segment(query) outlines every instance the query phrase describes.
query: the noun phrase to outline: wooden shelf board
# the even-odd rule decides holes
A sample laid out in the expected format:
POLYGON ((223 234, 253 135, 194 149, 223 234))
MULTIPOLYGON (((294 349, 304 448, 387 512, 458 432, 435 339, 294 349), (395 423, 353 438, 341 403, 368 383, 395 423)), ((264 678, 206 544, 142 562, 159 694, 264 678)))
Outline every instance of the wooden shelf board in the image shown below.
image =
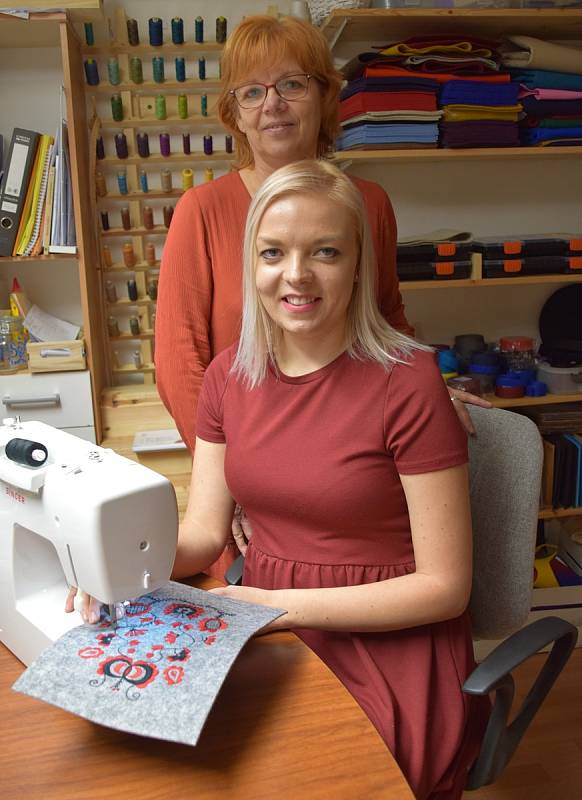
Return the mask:
POLYGON ((143 298, 139 298, 134 301, 127 299, 120 299, 113 303, 107 303, 108 308, 123 307, 146 306, 155 305, 155 301, 149 299, 143 298))
POLYGON ((564 274, 562 275, 547 275, 500 278, 464 279, 412 281, 400 282, 399 287, 401 292, 427 289, 432 290, 459 288, 477 288, 499 286, 509 287, 514 286, 549 284, 562 284, 582 282, 582 274, 564 274))
POLYGON ((538 516, 539 519, 547 519, 562 518, 582 515, 582 507, 576 507, 574 508, 559 508, 555 509, 549 508, 540 509, 538 516))
POLYGON ((490 401, 496 408, 510 408, 536 406, 573 402, 582 402, 582 393, 574 394, 551 394, 549 393, 542 397, 501 398, 494 395, 486 395, 486 399, 490 401))
POLYGON ((167 132, 168 126, 188 127, 194 130, 197 130, 209 128, 214 129, 220 125, 218 118, 213 116, 204 117, 197 114, 184 119, 177 117, 168 117, 162 121, 154 118, 125 119, 119 122, 112 120, 101 120, 101 128, 105 130, 112 129, 129 129, 151 127, 160 128, 162 132, 167 132))
POLYGON ((154 190, 146 192, 129 192, 126 194, 108 192, 105 196, 97 198, 98 203, 103 204, 112 200, 117 201, 123 201, 127 202, 131 200, 135 200, 162 199, 171 198, 178 199, 183 195, 185 190, 179 189, 174 189, 170 192, 164 192, 160 190, 154 190))
POLYGON ((159 154, 153 154, 146 158, 142 158, 137 155, 122 159, 115 157, 107 157, 97 161, 97 168, 110 166, 118 168, 122 167, 127 164, 134 164, 139 165, 143 168, 147 167, 148 163, 162 164, 181 163, 187 162, 192 163, 216 162, 231 163, 235 158, 235 154, 228 154, 222 151, 216 151, 211 155, 206 155, 201 151, 194 151, 190 154, 178 153, 173 153, 169 156, 165 157, 159 154))
MULTIPOLYGON (((182 56, 221 52, 225 44, 209 41, 204 43, 187 42, 181 45, 175 45, 171 43, 165 43, 160 46, 153 46, 143 42, 135 46, 125 43, 114 43, 104 46, 83 47, 83 56, 107 56, 113 53, 127 53, 131 55, 143 55, 182 56)), ((142 38, 147 35, 142 24, 142 30, 140 34, 142 38)))
POLYGON ((130 333, 123 333, 116 337, 109 336, 109 340, 112 345, 120 341, 145 340, 152 339, 154 335, 154 331, 144 331, 139 334, 135 335, 130 333))
POLYGON ((479 160, 543 158, 561 158, 568 157, 573 158, 582 156, 582 146, 530 147, 523 147, 480 148, 450 148, 402 149, 354 150, 336 151, 333 157, 334 162, 344 162, 348 161, 353 163, 380 162, 388 163, 392 161, 399 162, 467 160, 479 160))
POLYGON ((141 237, 147 235, 167 235, 168 229, 163 225, 155 225, 152 229, 140 228, 133 228, 129 230, 126 230, 122 228, 111 228, 106 231, 102 230, 100 233, 101 237, 123 237, 130 238, 134 236, 138 236, 141 237))
MULTIPOLYGON (((102 0, 70 0, 62 6, 42 0, 31 0, 26 3, 26 8, 30 13, 28 19, 23 19, 0 13, 0 46, 4 48, 31 48, 38 47, 59 46, 60 42, 59 23, 67 21, 67 16, 74 22, 102 20, 103 14, 102 0), (53 9, 57 7, 63 11, 43 11, 43 9, 53 9)), ((19 6, 5 6, 9 8, 19 8, 19 6)))
POLYGON ((23 262, 46 261, 74 260, 78 260, 78 254, 47 254, 49 255, 27 256, 6 256, 0 257, 0 263, 16 263, 23 262))
POLYGON ((114 264, 110 267, 104 266, 102 268, 103 272, 110 273, 121 273, 142 272, 155 271, 160 269, 160 262, 158 259, 155 264, 151 265, 144 262, 139 262, 130 268, 123 264, 114 264))
POLYGON ((221 85, 221 81, 213 79, 204 80, 194 79, 188 79, 183 82, 172 80, 166 80, 161 83, 150 81, 144 81, 140 84, 123 82, 119 84, 115 85, 101 81, 98 85, 85 85, 86 94, 103 93, 110 94, 119 93, 125 91, 130 91, 135 94, 148 93, 159 93, 163 88, 164 92, 171 90, 177 94, 182 93, 188 94, 192 93, 201 94, 220 91, 221 85))
POLYGON ((137 369, 134 365, 126 365, 119 367, 114 367, 112 371, 115 374, 122 374, 135 373, 139 374, 144 373, 151 373, 155 372, 155 368, 153 364, 144 364, 141 368, 137 369))
POLYGON ((546 39, 576 40, 582 38, 582 9, 490 9, 335 9, 321 26, 321 31, 331 44, 347 42, 367 42, 371 44, 380 45, 408 38, 426 29, 432 34, 466 32, 494 38, 512 34, 531 35, 546 39))

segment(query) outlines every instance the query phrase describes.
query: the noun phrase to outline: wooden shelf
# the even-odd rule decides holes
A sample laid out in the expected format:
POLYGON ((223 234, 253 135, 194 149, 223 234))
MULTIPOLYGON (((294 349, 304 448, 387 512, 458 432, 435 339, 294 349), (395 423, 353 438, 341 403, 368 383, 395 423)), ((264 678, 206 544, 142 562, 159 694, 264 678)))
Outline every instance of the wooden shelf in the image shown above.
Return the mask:
POLYGON ((218 92, 221 87, 221 81, 214 79, 203 80, 195 79, 188 79, 183 82, 172 80, 166 80, 161 83, 150 81, 144 81, 140 84, 123 82, 117 85, 101 82, 97 85, 93 86, 86 84, 86 90, 87 94, 98 93, 115 94, 124 91, 130 91, 134 94, 138 94, 145 93, 150 94, 153 92, 158 93, 162 88, 165 92, 169 89, 176 92, 176 94, 182 93, 187 94, 191 93, 202 94, 209 92, 218 92))
POLYGON ((151 331, 144 331, 139 334, 135 335, 129 332, 125 332, 116 337, 109 336, 110 343, 115 344, 113 343, 123 341, 142 340, 146 340, 153 339, 154 335, 154 332, 150 330, 151 331))
POLYGON ((457 288, 478 288, 500 286, 508 287, 515 286, 551 284, 565 284, 582 282, 582 274, 565 274, 561 275, 547 275, 500 278, 478 278, 439 280, 409 281, 399 282, 399 290, 404 293, 408 291, 421 290, 437 290, 457 288))
POLYGON ((6 256, 0 257, 0 263, 17 263, 24 262, 47 261, 74 260, 78 260, 78 254, 68 254, 53 254, 33 256, 6 256))
POLYGON ((155 305, 156 301, 153 301, 148 298, 139 298, 134 301, 127 299, 120 299, 113 303, 107 303, 108 308, 112 309, 117 307, 121 307, 125 308, 137 306, 146 306, 155 305))
POLYGON ((188 127, 194 130, 205 130, 209 128, 215 129, 221 125, 217 117, 211 116, 204 117, 198 114, 193 114, 185 119, 177 117, 168 117, 162 121, 155 118, 125 119, 121 121, 107 120, 102 120, 101 125, 102 129, 128 129, 152 127, 160 128, 162 132, 168 132, 168 126, 188 127))
POLYGON ((576 507, 574 508, 555 508, 557 509, 548 508, 540 509, 538 516, 539 519, 548 519, 563 518, 582 515, 582 507, 576 507))
MULTIPOLYGON (((68 17, 74 21, 87 21, 101 19, 103 14, 102 0, 70 0, 65 4, 61 5, 40 0, 32 0, 26 3, 26 9, 31 12, 27 20, 0 13, 0 46, 4 48, 29 48, 53 46, 60 46, 60 36, 59 23, 65 23, 68 17), (58 11, 42 11, 56 8, 63 9, 58 11)), ((4 6, 8 8, 18 8, 18 6, 4 6)))
MULTIPOLYGON (((223 50, 224 44, 209 41, 201 43, 187 42, 181 45, 176 45, 170 42, 164 44, 160 46, 154 46, 143 42, 138 45, 133 46, 127 43, 114 43, 104 46, 83 47, 84 56, 109 56, 113 53, 127 53, 131 55, 140 55, 183 56, 187 55, 196 56, 206 53, 217 53, 223 50)), ((141 37, 147 36, 147 32, 143 26, 140 32, 141 37)))
POLYGON ((446 161, 510 159, 571 158, 582 156, 582 146, 530 147, 525 147, 475 148, 439 148, 399 149, 356 150, 336 151, 332 160, 339 162, 350 162, 354 163, 379 162, 389 163, 390 161, 401 163, 423 161, 446 161))
POLYGON ((169 156, 165 157, 160 154, 151 154, 148 158, 143 158, 137 155, 122 159, 115 157, 107 157, 97 161, 97 169, 109 166, 114 167, 118 169, 127 164, 135 164, 145 169, 149 163, 163 164, 182 163, 186 162, 193 163, 216 162, 228 163, 233 162, 235 158, 235 154, 228 154, 223 151, 216 151, 211 155, 206 155, 201 151, 194 151, 189 154, 179 153, 173 153, 169 156))
POLYGON ((148 235, 167 235, 168 229, 163 225, 155 225, 152 229, 140 228, 131 228, 129 231, 122 228, 111 228, 108 230, 100 230, 100 237, 124 237, 129 238, 137 236, 141 237, 148 235))
POLYGON ((471 32, 475 35, 493 38, 514 34, 531 35, 550 40, 571 40, 582 39, 582 9, 569 9, 555 8, 547 9, 335 9, 320 28, 332 47, 349 41, 380 45, 408 38, 422 30, 428 31, 432 34, 471 32))
POLYGON ((520 398, 501 398, 491 394, 485 395, 485 399, 489 400, 495 408, 510 408, 534 406, 575 402, 582 402, 582 393, 574 394, 553 394, 549 393, 541 397, 529 397, 525 396, 520 398))
POLYGON ((135 373, 139 374, 144 373, 151 373, 155 372, 154 364, 145 364, 139 369, 132 365, 126 365, 119 367, 114 367, 111 371, 115 374, 122 374, 135 373))
POLYGON ((169 192, 164 192, 160 190, 151 190, 147 192, 129 192, 125 194, 109 192, 104 196, 96 198, 99 204, 104 205, 109 201, 123 201, 128 202, 132 200, 137 201, 152 199, 178 199, 183 195, 185 190, 179 189, 173 189, 169 192))
POLYGON ((112 273, 121 273, 142 272, 155 271, 160 269, 160 261, 158 260, 155 265, 150 265, 144 262, 137 263, 131 268, 121 263, 112 265, 111 267, 103 266, 102 268, 103 272, 112 273))

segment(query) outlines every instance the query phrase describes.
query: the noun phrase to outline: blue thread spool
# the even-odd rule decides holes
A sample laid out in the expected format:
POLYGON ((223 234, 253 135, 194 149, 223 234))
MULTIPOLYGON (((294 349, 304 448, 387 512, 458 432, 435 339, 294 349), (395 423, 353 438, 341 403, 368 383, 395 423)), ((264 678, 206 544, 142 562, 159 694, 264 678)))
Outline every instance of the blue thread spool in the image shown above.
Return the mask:
POLYGON ((139 45, 140 41, 139 36, 138 23, 136 19, 127 19, 127 27, 128 41, 131 46, 135 46, 139 45))
POLYGON ((163 29, 162 22, 161 18, 155 17, 150 18, 148 23, 149 27, 149 37, 150 45, 155 46, 161 46, 163 43, 163 29))
POLYGON ((185 59, 182 57, 175 57, 175 68, 176 80, 179 82, 185 82, 186 78, 185 59))
POLYGON ((204 135, 203 139, 204 155, 212 155, 213 151, 213 139, 212 135, 204 135))
POLYGON ((203 94, 201 97, 201 114, 204 118, 208 116, 208 104, 207 95, 203 94))
POLYGON ((128 195, 128 191, 127 174, 125 169, 118 172, 117 175, 117 180, 120 194, 124 195, 128 195))
POLYGON ((165 79, 164 58, 160 56, 154 56, 152 60, 153 80, 158 83, 163 83, 165 79))
POLYGON ((183 141, 183 153, 186 154, 190 154, 191 152, 190 141, 190 134, 188 133, 183 133, 182 137, 183 141))
POLYGON ((203 43, 204 39, 204 22, 203 17, 199 16, 195 18, 195 43, 203 43))
POLYGON ((198 69, 199 79, 201 80, 205 80, 206 78, 206 62, 204 57, 202 57, 198 59, 198 69))
POLYGON ((124 159, 128 157, 128 148, 127 141, 126 137, 124 133, 116 133, 115 136, 115 145, 117 157, 121 159, 124 159))
POLYGON ((159 138, 160 152, 162 156, 166 157, 170 156, 170 137, 169 133, 160 133, 159 138))
POLYGON ((138 153, 141 158, 146 158, 150 156, 149 142, 149 138, 147 133, 137 133, 137 143, 138 153))
POLYGON ((225 151, 230 154, 233 153, 233 139, 231 135, 226 135, 225 138, 225 151))
POLYGON ((102 136, 99 136, 96 141, 96 159, 101 160, 105 158, 105 152, 103 138, 102 136))
POLYGON ((84 62, 84 66, 87 84, 93 86, 98 85, 100 81, 97 62, 93 58, 89 58, 84 62))
POLYGON ((120 66, 117 57, 110 57, 107 64, 109 82, 114 86, 118 85, 121 81, 120 72, 120 66))
POLYGON ((86 43, 89 47, 94 45, 94 37, 93 24, 90 22, 84 22, 84 30, 86 43))
POLYGON ((114 94, 111 98, 112 117, 114 121, 122 121, 124 117, 122 100, 120 94, 114 94))
POLYGON ((184 32, 183 19, 179 17, 174 17, 171 21, 171 36, 173 44, 179 45, 184 43, 184 32))
POLYGON ((139 175, 140 185, 141 191, 145 193, 149 193, 149 188, 147 174, 145 170, 141 170, 139 175))

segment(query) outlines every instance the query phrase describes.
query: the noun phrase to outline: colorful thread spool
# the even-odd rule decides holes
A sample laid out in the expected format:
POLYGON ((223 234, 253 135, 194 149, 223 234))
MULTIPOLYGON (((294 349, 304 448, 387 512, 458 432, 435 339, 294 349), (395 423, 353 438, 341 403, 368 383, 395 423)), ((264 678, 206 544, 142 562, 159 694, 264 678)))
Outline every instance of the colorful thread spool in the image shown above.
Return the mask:
POLYGON ((190 138, 190 134, 188 133, 183 133, 182 137, 183 145, 183 153, 187 155, 191 153, 190 138))
POLYGON ((148 206, 143 206, 143 221, 144 227, 148 230, 153 229, 154 225, 154 216, 152 207, 148 206))
POLYGON ((153 279, 148 282, 147 291, 148 295, 152 301, 156 301, 158 292, 158 279, 153 279))
MULTIPOLYGON (((124 265, 129 268, 134 268, 136 261, 135 255, 132 243, 125 243, 122 247, 122 254, 124 265)), ((137 297, 137 289, 136 291, 136 299, 137 297)))
POLYGON ((205 80, 206 78, 206 62, 204 57, 202 57, 198 59, 198 75, 200 80, 205 80))
POLYGON ((170 226, 174 211, 173 206, 163 206, 163 214, 164 224, 166 228, 169 228, 170 226))
POLYGON ((195 43, 203 43, 204 39, 204 19, 200 16, 195 17, 195 43))
POLYGON ((103 261, 106 267, 110 269, 113 265, 113 262, 111 252, 109 245, 105 244, 102 247, 102 251, 103 261))
POLYGON ((166 105, 166 100, 164 95, 157 95, 155 101, 155 113, 156 119, 165 120, 167 116, 166 105))
POLYGON ((176 80, 179 82, 184 82, 186 79, 186 74, 185 61, 184 57, 175 57, 175 70, 176 80))
POLYGON ((227 134, 225 137, 225 151, 230 154, 233 153, 233 138, 232 136, 227 134))
POLYGON ((145 170, 141 170, 139 176, 140 188, 143 193, 148 193, 149 191, 148 181, 147 174, 145 170))
POLYGON ((123 106, 122 99, 120 94, 115 94, 111 96, 111 105, 112 117, 114 121, 122 121, 124 117, 123 106))
POLYGON ((163 26, 162 19, 158 17, 153 17, 148 20, 149 34, 149 41, 151 46, 161 46, 163 43, 163 26))
POLYGON ((122 228, 125 230, 131 230, 131 222, 129 208, 127 207, 122 207, 120 212, 122 228))
POLYGON ((102 172, 96 172, 95 182, 96 186, 96 192, 98 197, 103 197, 107 195, 107 188, 106 181, 105 177, 102 172))
POLYGON ((186 94, 179 94, 178 97, 178 115, 180 119, 187 119, 188 115, 188 100, 186 94))
POLYGON ((117 157, 121 159, 124 159, 128 157, 128 147, 126 135, 123 133, 117 133, 114 138, 117 157))
POLYGON ((151 315, 151 327, 153 331, 155 328, 156 312, 154 311, 151 315))
POLYGON ((154 82, 159 83, 163 83, 165 79, 164 57, 160 56, 154 56, 152 59, 152 68, 153 78, 154 82))
POLYGON ((143 361, 139 350, 135 350, 132 355, 133 366, 136 370, 140 370, 143 366, 143 361))
POLYGON ((182 169, 182 189, 185 191, 193 187, 194 179, 193 170, 189 168, 182 169))
POLYGON ((138 84, 143 83, 143 70, 141 58, 133 56, 130 60, 130 78, 133 83, 138 84))
POLYGON ((127 19, 127 26, 128 42, 132 47, 140 44, 139 34, 138 23, 136 19, 127 19))
POLYGON ((117 297, 117 293, 115 285, 112 281, 108 280, 105 284, 105 290, 106 298, 109 303, 116 303, 118 298, 117 297))
POLYGON ((205 155, 212 155, 213 151, 213 140, 212 135, 203 135, 203 146, 205 155))
POLYGON ((124 195, 128 195, 128 190, 127 173, 125 169, 117 172, 117 181, 120 194, 124 195))
POLYGON ((207 95, 203 94, 201 97, 201 115, 204 117, 208 116, 208 100, 207 95))
POLYGON ((155 245, 149 241, 145 246, 145 257, 146 263, 150 266, 156 266, 156 260, 155 245))
POLYGON ((110 228, 108 213, 107 211, 101 211, 100 214, 101 218, 101 222, 103 231, 108 231, 110 228))
POLYGON ((219 16, 216 20, 216 43, 225 43, 227 36, 227 19, 223 16, 219 16))
POLYGON ((214 178, 214 172, 212 168, 209 167, 205 169, 204 178, 204 182, 209 182, 213 180, 214 178))
POLYGON ((135 336, 139 335, 141 333, 140 324, 138 317, 133 316, 129 318, 129 323, 130 333, 135 336))
POLYGON ((96 159, 101 160, 105 158, 105 153, 103 137, 99 136, 96 141, 96 159))
POLYGON ((90 22, 84 22, 84 29, 85 39, 87 46, 94 46, 94 37, 93 24, 90 22))
POLYGON ((120 332, 118 320, 112 316, 108 316, 107 323, 108 333, 110 337, 115 338, 120 336, 120 332))
POLYGON ((109 58, 107 64, 108 75, 109 81, 112 85, 117 85, 121 82, 120 67, 119 63, 118 58, 114 56, 109 58))
POLYGON ((162 191, 168 193, 172 191, 172 172, 168 169, 162 169, 160 175, 161 183, 161 187, 162 191))
MULTIPOLYGON (((133 302, 137 301, 138 297, 138 293, 136 280, 132 278, 127 280, 127 286, 128 296, 129 300, 133 302)), ((124 249, 125 247, 128 245, 124 245, 124 249)), ((132 247, 130 244, 129 247, 132 247)), ((133 254, 133 247, 132 251, 133 254)))
POLYGON ((179 17, 174 17, 171 21, 171 36, 173 44, 179 45, 184 43, 184 28, 183 19, 179 17))
POLYGON ((98 85, 100 81, 97 62, 93 58, 89 58, 84 62, 84 66, 86 79, 88 85, 98 85))
POLYGON ((141 158, 146 158, 150 156, 149 139, 148 134, 144 132, 145 133, 137 133, 137 143, 138 153, 141 158))
POLYGON ((159 138, 160 152, 162 156, 166 157, 170 156, 171 149, 170 148, 170 137, 169 133, 160 133, 159 138))

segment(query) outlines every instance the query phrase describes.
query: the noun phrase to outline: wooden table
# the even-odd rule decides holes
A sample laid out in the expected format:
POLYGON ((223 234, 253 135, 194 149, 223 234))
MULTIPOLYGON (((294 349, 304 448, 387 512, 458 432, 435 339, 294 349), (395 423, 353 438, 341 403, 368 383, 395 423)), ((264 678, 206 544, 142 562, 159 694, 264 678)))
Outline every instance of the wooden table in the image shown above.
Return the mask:
POLYGON ((281 632, 255 638, 247 644, 230 672, 195 748, 131 735, 105 728, 9 689, 24 667, 4 646, 0 645, 0 794, 2 800, 109 800, 132 797, 141 800, 215 800, 230 797, 236 800, 348 800, 384 798, 413 800, 413 795, 394 760, 362 710, 328 668, 293 633, 281 632))

